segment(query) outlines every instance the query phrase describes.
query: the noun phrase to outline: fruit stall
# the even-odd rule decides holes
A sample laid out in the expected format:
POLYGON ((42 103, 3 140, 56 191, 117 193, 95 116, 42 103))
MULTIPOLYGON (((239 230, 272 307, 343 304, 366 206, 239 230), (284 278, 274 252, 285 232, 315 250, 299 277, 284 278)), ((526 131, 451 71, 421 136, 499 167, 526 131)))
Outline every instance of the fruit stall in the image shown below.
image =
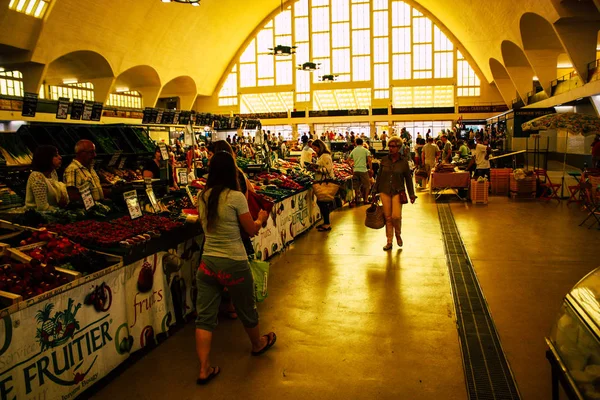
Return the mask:
MULTIPOLYGON (((196 207, 196 196, 206 182, 201 178, 176 190, 165 183, 141 180, 140 162, 153 154, 154 144, 146 141, 147 135, 121 127, 96 131, 94 127, 79 128, 59 126, 39 128, 29 126, 27 131, 12 138, 6 150, 0 142, 0 152, 7 164, 0 169, 0 216, 0 255, 3 261, 0 267, 0 399, 50 398, 75 398, 127 359, 132 352, 150 348, 168 335, 172 326, 186 321, 195 310, 195 271, 199 263, 202 239, 199 225, 189 218, 196 207), (85 211, 82 202, 72 201, 68 208, 46 212, 27 211, 22 208, 31 152, 36 146, 60 138, 66 152, 80 138, 90 138, 100 147, 95 167, 102 179, 106 199, 85 211)), ((294 162, 279 160, 267 170, 257 168, 251 161, 239 157, 237 165, 245 169, 258 199, 270 208, 270 217, 257 236, 252 239, 256 258, 266 260, 283 249, 321 218, 311 188, 313 176, 294 162)), ((345 189, 350 185, 351 171, 345 164, 335 164, 336 177, 345 189)))

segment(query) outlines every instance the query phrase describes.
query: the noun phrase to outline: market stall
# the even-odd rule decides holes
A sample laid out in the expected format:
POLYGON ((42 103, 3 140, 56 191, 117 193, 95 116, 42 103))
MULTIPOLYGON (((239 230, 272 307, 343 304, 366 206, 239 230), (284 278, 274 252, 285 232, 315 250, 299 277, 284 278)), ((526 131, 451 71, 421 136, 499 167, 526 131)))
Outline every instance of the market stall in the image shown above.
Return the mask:
MULTIPOLYGON (((199 225, 185 216, 196 209, 196 197, 206 182, 201 178, 175 187, 168 184, 168 179, 141 179, 141 164, 154 152, 155 146, 143 131, 131 131, 123 126, 101 129, 54 126, 50 127, 29 127, 24 134, 12 137, 8 150, 0 148, 8 166, 1 171, 0 178, 5 186, 0 211, 5 221, 0 221, 0 251, 5 262, 0 269, 0 398, 72 398, 80 394, 128 358, 131 353, 148 348, 169 334, 169 328, 193 314, 196 295, 194 275, 201 256, 202 233, 199 225), (82 138, 90 138, 99 145, 94 166, 102 182, 103 200, 88 204, 83 193, 65 208, 37 212, 23 208, 25 189, 32 152, 40 143, 52 143, 54 129, 62 135, 67 131, 71 141, 64 144, 65 158, 69 157, 66 151, 82 138)), ((279 252, 319 220, 320 216, 312 190, 313 174, 304 170, 295 162, 273 159, 264 164, 238 156, 238 166, 245 171, 260 202, 269 205, 270 217, 266 224, 252 240, 256 258, 266 260, 279 252)), ((351 170, 346 164, 335 164, 335 176, 342 188, 351 187, 351 170)), ((343 203, 352 193, 341 189, 339 203, 343 203)))
POLYGON ((450 167, 446 169, 440 168, 436 171, 432 171, 430 178, 430 194, 436 195, 436 201, 446 191, 450 190, 454 194, 462 200, 466 200, 459 193, 459 189, 468 189, 470 186, 470 182, 471 176, 470 172, 456 170, 452 164, 446 164, 450 167))

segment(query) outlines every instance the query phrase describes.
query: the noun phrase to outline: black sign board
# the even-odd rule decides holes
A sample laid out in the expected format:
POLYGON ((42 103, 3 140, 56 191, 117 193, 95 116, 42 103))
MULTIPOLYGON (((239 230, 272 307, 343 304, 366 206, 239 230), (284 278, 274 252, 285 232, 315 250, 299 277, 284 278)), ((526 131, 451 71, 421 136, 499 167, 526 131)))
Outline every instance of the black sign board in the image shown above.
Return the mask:
POLYGON ((190 120, 191 112, 189 111, 183 111, 180 113, 179 120, 179 124, 182 125, 186 125, 188 124, 190 120))
POLYGON ((526 131, 526 132, 522 130, 522 124, 538 117, 550 114, 556 113, 555 108, 532 108, 530 109, 522 109, 514 111, 514 122, 513 137, 527 137, 536 132, 526 131))
POLYGON ((180 111, 176 111, 174 114, 172 123, 176 125, 178 125, 179 124, 181 112, 180 111))
POLYGON ((162 109, 158 109, 157 112, 157 114, 155 122, 157 124, 161 124, 163 119, 164 110, 162 109))
POLYGON ((85 101, 82 116, 82 120, 86 121, 90 121, 91 120, 94 102, 92 101, 85 101))
POLYGON ((56 114, 56 118, 59 119, 67 119, 68 111, 70 100, 71 99, 67 98, 60 97, 58 102, 58 106, 56 114))
POLYGON ((175 112, 171 111, 165 110, 163 113, 162 123, 165 124, 171 124, 173 123, 174 113, 175 112))
POLYGON ((501 105, 489 105, 467 106, 459 106, 458 111, 460 113, 475 113, 498 112, 503 112, 508 111, 508 107, 503 104, 501 105))
POLYGON ((100 121, 101 119, 103 108, 103 103, 101 102, 94 102, 91 116, 91 120, 94 121, 100 121))
POLYGON ((144 108, 142 124, 148 124, 152 123, 153 108, 149 107, 144 108))
POLYGON ((73 102, 71 109, 71 114, 70 118, 73 120, 81 120, 84 109, 84 101, 79 99, 74 99, 73 102))
POLYGON ((24 94, 22 112, 22 116, 27 117, 35 117, 37 108, 38 98, 38 93, 33 93, 25 92, 24 94))

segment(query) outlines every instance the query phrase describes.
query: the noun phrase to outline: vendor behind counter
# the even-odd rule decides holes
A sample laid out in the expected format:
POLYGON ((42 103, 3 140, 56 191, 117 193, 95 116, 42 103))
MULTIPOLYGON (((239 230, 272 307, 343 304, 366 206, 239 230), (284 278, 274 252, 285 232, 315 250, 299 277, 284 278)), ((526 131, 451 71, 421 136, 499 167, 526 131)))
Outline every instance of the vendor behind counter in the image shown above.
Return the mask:
POLYGON ((65 183, 59 182, 56 170, 61 167, 62 159, 56 147, 47 145, 37 147, 34 153, 32 163, 32 171, 28 179, 26 187, 26 197, 25 204, 26 208, 38 211, 50 211, 60 207, 65 207, 69 201, 65 183))

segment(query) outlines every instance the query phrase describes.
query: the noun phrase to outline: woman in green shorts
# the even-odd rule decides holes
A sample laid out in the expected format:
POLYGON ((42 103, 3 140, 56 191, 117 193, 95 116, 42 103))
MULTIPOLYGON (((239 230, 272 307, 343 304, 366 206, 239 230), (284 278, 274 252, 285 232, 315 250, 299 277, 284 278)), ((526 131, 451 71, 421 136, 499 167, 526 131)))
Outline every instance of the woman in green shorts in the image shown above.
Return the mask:
POLYGON ((217 325, 217 316, 223 288, 227 287, 238 315, 252 344, 252 355, 261 355, 277 341, 274 331, 261 337, 254 295, 254 284, 245 249, 241 237, 240 228, 251 236, 255 236, 269 216, 265 211, 261 211, 256 222, 252 219, 245 196, 240 192, 237 175, 238 171, 233 158, 229 153, 221 151, 216 153, 211 159, 206 187, 199 195, 198 202, 199 219, 205 234, 205 244, 201 262, 196 275, 198 294, 196 305, 197 316, 196 321, 196 347, 200 365, 198 384, 205 384, 220 373, 219 367, 210 365, 209 358, 213 331, 217 325))

